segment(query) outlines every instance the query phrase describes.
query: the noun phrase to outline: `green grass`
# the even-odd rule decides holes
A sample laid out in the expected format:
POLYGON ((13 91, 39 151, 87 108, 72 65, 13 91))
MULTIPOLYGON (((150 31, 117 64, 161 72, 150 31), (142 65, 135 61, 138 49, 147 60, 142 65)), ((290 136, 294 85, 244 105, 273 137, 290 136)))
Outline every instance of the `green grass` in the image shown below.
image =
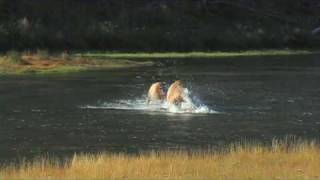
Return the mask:
POLYGON ((119 59, 123 58, 132 59, 150 59, 173 58, 207 58, 240 57, 263 56, 280 56, 297 55, 301 55, 316 54, 320 53, 319 51, 299 50, 251 50, 249 51, 227 52, 222 52, 218 51, 212 52, 153 52, 149 53, 141 52, 126 53, 120 52, 90 52, 76 53, 75 55, 80 57, 103 58, 108 58, 119 59))
POLYGON ((43 70, 33 70, 22 72, 23 73, 29 73, 42 75, 51 74, 65 74, 81 72, 85 71, 89 71, 91 69, 87 67, 75 66, 61 66, 53 69, 43 70))
POLYGON ((274 56, 306 55, 315 54, 320 54, 320 51, 302 50, 256 50, 232 52, 222 52, 218 51, 214 52, 155 52, 151 53, 141 52, 130 53, 120 52, 86 52, 72 53, 67 56, 50 56, 47 50, 42 51, 38 50, 36 54, 27 56, 30 56, 41 61, 49 60, 49 63, 61 62, 64 61, 64 64, 53 66, 49 68, 36 66, 31 66, 26 63, 26 56, 24 56, 20 53, 15 51, 9 51, 7 54, 0 56, 0 75, 8 75, 15 74, 13 75, 34 74, 62 74, 73 73, 96 70, 104 70, 148 66, 153 64, 152 59, 184 59, 197 58, 201 59, 212 58, 221 58, 244 57, 274 56))

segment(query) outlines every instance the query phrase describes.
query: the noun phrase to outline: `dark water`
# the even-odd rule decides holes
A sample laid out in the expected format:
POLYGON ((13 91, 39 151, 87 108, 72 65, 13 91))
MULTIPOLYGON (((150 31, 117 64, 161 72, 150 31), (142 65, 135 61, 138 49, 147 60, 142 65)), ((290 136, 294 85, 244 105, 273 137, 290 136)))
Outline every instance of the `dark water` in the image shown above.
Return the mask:
POLYGON ((282 138, 288 135, 293 135, 309 139, 319 139, 320 129, 320 56, 291 56, 289 57, 239 58, 215 60, 202 59, 169 61, 157 66, 140 69, 94 72, 64 76, 36 77, 0 77, 0 162, 10 161, 23 157, 31 157, 46 154, 58 156, 67 156, 77 152, 98 152, 102 151, 121 152, 135 152, 143 150, 175 148, 205 148, 237 141, 246 138, 268 143, 274 138, 282 138), (176 79, 183 79, 192 94, 198 101, 219 112, 215 114, 177 114, 145 111, 139 110, 93 109, 79 108, 85 105, 95 105, 122 100, 132 100, 143 97, 151 83, 157 80, 171 82, 176 79))

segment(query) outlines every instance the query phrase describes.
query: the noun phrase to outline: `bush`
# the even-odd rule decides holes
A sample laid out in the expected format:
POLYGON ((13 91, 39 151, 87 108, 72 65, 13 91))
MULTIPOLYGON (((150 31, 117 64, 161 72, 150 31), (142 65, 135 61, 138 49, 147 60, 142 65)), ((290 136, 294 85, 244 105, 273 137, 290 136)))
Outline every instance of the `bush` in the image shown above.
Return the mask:
POLYGON ((37 57, 42 60, 46 60, 49 59, 49 53, 47 49, 37 49, 36 54, 37 57))
POLYGON ((13 50, 9 51, 8 51, 6 55, 6 59, 13 63, 17 63, 18 64, 23 62, 22 58, 21 53, 13 50))
POLYGON ((72 60, 72 58, 70 54, 66 51, 64 51, 60 54, 60 58, 63 60, 72 60))

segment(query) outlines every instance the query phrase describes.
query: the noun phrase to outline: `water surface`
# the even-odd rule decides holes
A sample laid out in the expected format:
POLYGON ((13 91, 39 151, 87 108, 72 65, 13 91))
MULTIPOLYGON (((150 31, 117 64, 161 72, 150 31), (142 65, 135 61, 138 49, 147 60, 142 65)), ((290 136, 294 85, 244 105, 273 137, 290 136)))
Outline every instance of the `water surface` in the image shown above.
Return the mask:
POLYGON ((136 152, 154 149, 201 148, 213 147, 245 139, 257 140, 263 142, 269 142, 274 138, 281 138, 288 135, 293 135, 309 139, 319 139, 320 129, 319 111, 320 107, 320 62, 318 56, 295 56, 219 59, 207 59, 163 60, 158 65, 153 67, 122 70, 91 72, 67 75, 47 76, 20 76, 0 77, 0 162, 12 161, 22 157, 32 157, 47 154, 63 157, 70 155, 76 152, 136 152), (167 86, 176 79, 180 79, 184 81, 195 103, 204 105, 216 113, 176 113, 153 111, 137 108, 143 101, 151 83, 159 80, 167 82, 167 86), (110 108, 110 105, 119 105, 119 107, 110 108), (82 108, 84 107, 103 107, 101 108, 82 108), (120 108, 124 106, 130 108, 120 108))

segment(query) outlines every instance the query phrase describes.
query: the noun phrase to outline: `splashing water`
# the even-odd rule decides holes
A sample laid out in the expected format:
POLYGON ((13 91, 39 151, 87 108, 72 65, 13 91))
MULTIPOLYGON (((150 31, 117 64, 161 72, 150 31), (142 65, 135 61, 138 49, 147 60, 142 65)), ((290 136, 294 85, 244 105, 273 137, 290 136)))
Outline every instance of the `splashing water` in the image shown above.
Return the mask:
POLYGON ((190 97, 190 93, 188 89, 186 88, 185 87, 184 92, 185 96, 183 97, 185 101, 186 102, 182 102, 179 106, 173 105, 169 105, 166 101, 164 102, 153 102, 150 104, 148 104, 147 99, 147 97, 142 97, 137 99, 131 100, 121 100, 114 102, 105 102, 100 105, 93 106, 91 105, 83 106, 80 108, 95 109, 108 109, 129 110, 133 110, 154 111, 164 112, 179 113, 189 113, 206 114, 219 113, 216 111, 212 110, 208 107, 206 105, 200 104, 195 104, 190 97))
POLYGON ((178 113, 216 113, 218 112, 210 109, 205 105, 201 104, 197 105, 193 102, 191 96, 190 98, 190 93, 188 89, 186 88, 184 88, 184 95, 183 100, 184 98, 185 102, 182 102, 180 106, 172 105, 168 105, 166 102, 166 107, 169 112, 178 113))

